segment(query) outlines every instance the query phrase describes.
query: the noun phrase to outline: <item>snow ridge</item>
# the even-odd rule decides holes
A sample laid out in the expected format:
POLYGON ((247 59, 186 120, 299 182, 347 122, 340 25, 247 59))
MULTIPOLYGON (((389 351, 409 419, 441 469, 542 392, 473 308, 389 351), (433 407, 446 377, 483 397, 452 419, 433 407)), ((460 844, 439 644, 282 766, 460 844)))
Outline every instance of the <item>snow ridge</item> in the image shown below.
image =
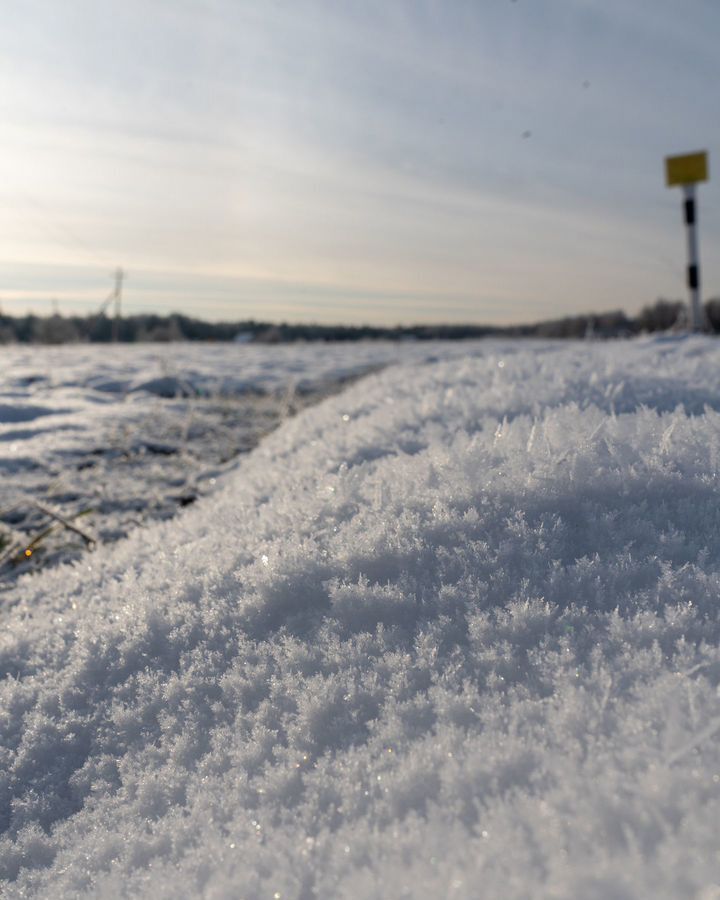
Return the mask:
POLYGON ((0 752, 0 882, 7 897, 328 898, 418 897, 697 898, 720 897, 720 864, 714 835, 720 816, 720 616, 720 486, 717 479, 720 448, 720 352, 711 340, 570 346, 489 343, 482 357, 409 364, 387 370, 289 421, 248 456, 225 489, 169 523, 146 529, 75 564, 20 581, 2 609, 0 752))

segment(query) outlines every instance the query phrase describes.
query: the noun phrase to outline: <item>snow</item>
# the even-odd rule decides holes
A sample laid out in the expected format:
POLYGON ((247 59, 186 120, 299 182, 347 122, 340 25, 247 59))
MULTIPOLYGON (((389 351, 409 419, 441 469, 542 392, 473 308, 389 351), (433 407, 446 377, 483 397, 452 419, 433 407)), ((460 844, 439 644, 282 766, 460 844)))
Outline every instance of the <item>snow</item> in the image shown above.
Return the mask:
MULTIPOLYGON (((3 461, 10 467, 13 452, 38 460, 52 456, 78 454, 94 447, 111 428, 137 428, 139 421, 171 408, 158 402, 162 399, 216 399, 312 393, 362 373, 412 355, 412 349, 385 342, 352 344, 294 345, 278 347, 199 344, 179 345, 73 345, 54 348, 11 346, 0 351, 0 438, 3 461), (34 422, 19 437, 10 426, 34 422)), ((422 358, 432 351, 429 346, 414 348, 415 358, 422 358)), ((452 353, 452 345, 432 345, 452 353)), ((188 405, 177 404, 185 411, 188 405)))
POLYGON ((23 577, 4 594, 1 615, 0 868, 4 897, 417 898, 717 898, 720 894, 717 824, 720 819, 720 483, 720 350, 710 338, 601 344, 487 343, 451 358, 411 356, 286 421, 246 456, 218 490, 169 521, 152 525, 67 565, 23 577))
POLYGON ((380 341, 375 343, 243 347, 217 344, 107 346, 5 347, 0 354, 0 474, 7 480, 0 490, 0 586, 23 573, 81 557, 87 542, 47 514, 50 506, 68 521, 80 522, 89 540, 105 543, 124 538, 130 530, 151 520, 171 518, 182 507, 217 488, 221 476, 236 465, 238 454, 246 452, 291 413, 339 389, 353 378, 397 360, 458 352, 458 345, 434 343, 411 349, 380 341))
MULTIPOLYGON (((75 345, 54 348, 13 346, 2 348, 0 355, 0 441, 15 441, 9 424, 37 422, 36 431, 45 440, 18 446, 28 456, 43 458, 49 453, 72 452, 98 443, 99 436, 113 426, 137 427, 138 420, 152 415, 160 406, 158 399, 217 399, 264 395, 304 394, 322 390, 328 385, 396 361, 400 353, 409 359, 409 349, 381 342, 349 345, 294 345, 279 347, 199 344, 179 345, 131 345, 127 346, 75 345)), ((415 357, 422 358, 422 348, 416 348, 415 357)), ((6 446, 2 458, 9 459, 6 446)))

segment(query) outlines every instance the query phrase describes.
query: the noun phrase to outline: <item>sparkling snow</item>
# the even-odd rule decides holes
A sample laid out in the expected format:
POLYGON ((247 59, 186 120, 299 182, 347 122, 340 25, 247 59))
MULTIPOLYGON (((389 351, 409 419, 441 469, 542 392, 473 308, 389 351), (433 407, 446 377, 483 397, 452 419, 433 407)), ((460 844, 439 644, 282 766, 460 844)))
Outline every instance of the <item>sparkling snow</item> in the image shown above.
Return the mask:
POLYGON ((171 521, 148 526, 71 564, 23 577, 3 596, 0 665, 3 674, 0 728, 0 883, 6 897, 278 898, 542 898, 709 900, 720 896, 720 646, 720 347, 708 338, 573 345, 489 342, 471 356, 410 361, 375 374, 289 420, 249 453, 213 496, 202 498, 171 521))
POLYGON ((354 378, 401 358, 423 358, 432 353, 458 353, 458 344, 398 344, 370 343, 248 347, 225 344, 28 347, 4 347, 0 353, 0 586, 24 572, 80 557, 86 547, 121 539, 131 530, 154 519, 166 519, 216 487, 219 477, 291 413, 340 389, 354 378), (74 524, 76 531, 66 527, 53 513, 74 524))

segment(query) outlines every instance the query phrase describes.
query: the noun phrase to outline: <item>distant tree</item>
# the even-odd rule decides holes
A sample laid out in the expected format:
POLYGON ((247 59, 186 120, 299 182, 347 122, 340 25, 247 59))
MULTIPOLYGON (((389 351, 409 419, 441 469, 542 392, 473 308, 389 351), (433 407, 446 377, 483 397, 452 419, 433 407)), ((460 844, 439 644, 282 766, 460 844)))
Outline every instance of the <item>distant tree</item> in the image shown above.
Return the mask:
MULTIPOLYGON (((208 322, 173 313, 169 316, 142 314, 120 318, 117 330, 120 342, 197 340, 208 341, 232 341, 241 333, 254 342, 273 343, 300 341, 320 341, 469 339, 493 335, 513 337, 582 338, 591 335, 596 338, 624 337, 642 331, 666 330, 683 321, 686 306, 683 302, 660 299, 652 306, 646 306, 636 318, 629 318, 621 310, 584 314, 530 324, 501 327, 464 324, 444 324, 386 327, 368 326, 274 323, 245 320, 234 322, 208 322)), ((86 316, 63 317, 59 316, 39 317, 31 314, 15 317, 0 313, 0 343, 62 343, 80 341, 108 343, 113 339, 114 320, 103 314, 86 316)), ((707 321, 713 331, 720 332, 720 298, 712 298, 705 306, 707 321)))
POLYGON ((13 326, 13 321, 11 318, 0 315, 0 344, 7 344, 14 343, 16 339, 15 334, 15 330, 13 326))
POLYGON ((653 306, 647 306, 642 309, 636 320, 639 330, 645 332, 668 331, 683 320, 686 308, 686 304, 681 301, 671 301, 659 298, 653 306))
POLYGON ((705 315, 708 326, 711 332, 716 333, 720 333, 720 298, 710 298, 705 304, 705 315))
POLYGON ((49 317, 37 318, 33 324, 33 342, 49 344, 61 344, 78 342, 80 335, 72 319, 67 319, 58 314, 54 314, 49 317))

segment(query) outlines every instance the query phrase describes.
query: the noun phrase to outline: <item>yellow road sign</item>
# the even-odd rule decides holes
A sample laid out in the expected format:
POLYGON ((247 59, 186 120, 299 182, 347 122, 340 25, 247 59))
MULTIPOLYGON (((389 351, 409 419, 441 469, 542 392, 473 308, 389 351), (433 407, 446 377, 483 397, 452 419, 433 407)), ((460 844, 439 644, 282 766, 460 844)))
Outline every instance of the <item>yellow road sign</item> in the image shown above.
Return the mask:
POLYGON ((708 180, 708 155, 706 151, 695 152, 695 153, 665 158, 667 186, 685 185, 708 180))

